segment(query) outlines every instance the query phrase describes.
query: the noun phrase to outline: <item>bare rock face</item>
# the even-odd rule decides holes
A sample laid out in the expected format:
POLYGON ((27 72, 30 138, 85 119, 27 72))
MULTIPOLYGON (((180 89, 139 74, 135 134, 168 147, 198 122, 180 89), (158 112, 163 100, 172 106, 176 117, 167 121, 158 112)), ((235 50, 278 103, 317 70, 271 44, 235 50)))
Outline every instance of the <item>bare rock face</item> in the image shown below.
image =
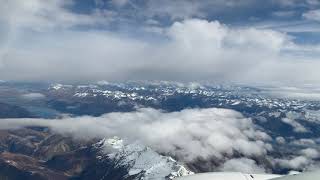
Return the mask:
POLYGON ((82 142, 73 140, 72 138, 54 134, 55 135, 50 135, 47 137, 37 145, 37 150, 36 148, 33 154, 33 156, 34 156, 44 160, 48 160, 57 155, 63 154, 78 149, 83 146, 85 146, 85 144, 82 144, 82 142))
POLYGON ((46 179, 51 180, 57 179, 62 180, 68 179, 68 176, 61 172, 51 170, 45 166, 42 162, 32 157, 19 154, 16 154, 5 152, 1 154, 0 155, 0 178, 3 179, 18 180, 23 179, 32 180, 30 179, 37 180, 42 180, 46 179))
POLYGON ((0 130, 0 179, 52 179, 57 180, 62 179, 68 179, 78 174, 83 171, 92 159, 89 153, 84 153, 86 148, 85 143, 72 140, 70 137, 64 137, 60 135, 55 135, 42 128, 22 128, 24 129, 10 130, 0 130))
POLYGON ((9 152, 22 154, 27 155, 32 155, 36 148, 37 148, 37 144, 39 144, 48 134, 48 133, 41 131, 37 131, 30 128, 26 129, 12 130, 0 130, 0 152, 7 151, 9 152))
POLYGON ((83 172, 84 171, 93 166, 96 162, 96 158, 95 151, 94 151, 89 147, 83 147, 76 150, 68 152, 53 156, 52 158, 45 162, 45 164, 53 170, 58 171, 62 171, 71 176, 79 177, 83 172))

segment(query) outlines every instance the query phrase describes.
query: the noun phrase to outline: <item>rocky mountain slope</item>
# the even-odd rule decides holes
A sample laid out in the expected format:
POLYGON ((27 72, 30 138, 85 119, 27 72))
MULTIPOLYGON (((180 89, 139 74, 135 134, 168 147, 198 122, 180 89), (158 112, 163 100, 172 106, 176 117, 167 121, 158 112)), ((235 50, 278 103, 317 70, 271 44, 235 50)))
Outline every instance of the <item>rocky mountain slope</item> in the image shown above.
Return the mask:
POLYGON ((112 179, 116 180, 121 179, 172 179, 181 176, 188 175, 193 173, 171 158, 161 155, 149 148, 137 143, 131 144, 124 144, 123 140, 117 138, 109 139, 86 141, 75 140, 70 138, 52 134, 43 129, 35 128, 25 128, 11 131, 3 130, 0 131, 0 179, 15 179, 50 179, 54 180, 75 179, 112 179))

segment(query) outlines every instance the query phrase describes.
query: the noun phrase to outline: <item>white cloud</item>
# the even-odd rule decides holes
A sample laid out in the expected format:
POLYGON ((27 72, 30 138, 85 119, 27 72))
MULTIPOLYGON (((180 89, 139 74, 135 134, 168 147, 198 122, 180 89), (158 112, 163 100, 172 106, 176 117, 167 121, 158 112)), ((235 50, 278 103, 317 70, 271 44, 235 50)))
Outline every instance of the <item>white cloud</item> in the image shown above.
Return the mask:
POLYGON ((320 21, 320 9, 316 9, 318 10, 312 10, 308 11, 303 14, 303 17, 310 20, 320 21))
POLYGON ((2 68, 1 75, 7 79, 26 79, 30 80, 53 79, 63 79, 67 80, 78 79, 107 79, 112 80, 131 79, 149 79, 185 80, 204 79, 239 81, 247 81, 282 80, 287 78, 283 71, 293 70, 304 71, 308 69, 300 62, 291 63, 284 60, 280 62, 276 61, 279 51, 286 45, 287 37, 283 34, 268 30, 244 29, 233 30, 217 22, 210 22, 195 19, 175 24, 166 31, 169 41, 158 44, 122 37, 112 33, 96 32, 67 32, 59 34, 53 34, 51 38, 41 36, 28 38, 24 42, 35 41, 40 43, 30 44, 25 48, 11 48, 2 59, 2 68), (71 71, 75 68, 79 71, 71 71))
POLYGON ((24 94, 23 93, 22 98, 29 100, 36 100, 45 98, 45 95, 40 93, 26 93, 28 94, 24 94))
POLYGON ((299 140, 295 140, 291 141, 289 146, 292 146, 299 147, 299 150, 295 151, 292 151, 293 155, 287 155, 287 157, 276 158, 271 160, 275 168, 279 167, 280 168, 285 168, 293 170, 303 171, 307 171, 319 169, 320 165, 317 161, 320 155, 319 153, 319 149, 318 145, 314 140, 310 139, 297 139, 299 140))
POLYGON ((301 154, 311 159, 314 159, 319 158, 320 154, 319 153, 316 149, 310 148, 305 149, 301 150, 301 154))
POLYGON ((180 161, 191 164, 195 162, 213 160, 218 164, 212 164, 205 167, 211 170, 234 171, 238 171, 250 173, 255 172, 268 172, 270 168, 286 168, 294 170, 300 170, 313 169, 319 167, 316 161, 319 156, 318 148, 314 141, 307 139, 301 139, 290 143, 293 145, 305 148, 293 153, 297 154, 283 156, 282 159, 272 157, 273 147, 269 144, 272 140, 268 135, 257 129, 250 119, 244 117, 239 113, 233 110, 210 108, 212 109, 189 109, 178 112, 168 113, 153 109, 148 108, 146 109, 139 109, 135 112, 123 113, 112 113, 106 114, 100 117, 89 117, 89 116, 58 119, 1 119, 0 124, 0 129, 10 129, 28 126, 41 126, 48 127, 55 133, 73 137, 77 139, 108 138, 116 136, 122 137, 125 141, 142 143, 158 152, 173 156, 180 161), (257 159, 272 164, 257 163, 257 159))
POLYGON ((258 166, 254 160, 245 158, 241 158, 237 159, 232 159, 225 162, 220 168, 221 171, 235 172, 250 173, 254 173, 256 174, 261 173, 265 173, 265 169, 262 167, 258 166))
POLYGON ((140 109, 136 112, 124 113, 112 113, 104 115, 100 117, 87 117, 67 118, 59 120, 29 119, 2 119, 0 122, 0 129, 15 128, 25 126, 49 126, 54 132, 71 135, 77 138, 92 138, 96 137, 100 138, 117 136, 122 137, 130 141, 139 141, 147 145, 160 152, 172 155, 183 161, 192 161, 198 158, 202 158, 206 159, 212 157, 223 160, 228 157, 231 158, 235 152, 239 153, 246 157, 254 157, 264 155, 273 148, 266 142, 271 138, 265 135, 261 136, 261 131, 256 130, 251 120, 243 117, 240 113, 230 110, 212 108, 214 109, 192 109, 184 110, 180 112, 166 113, 153 109, 140 109))
POLYGON ((282 137, 277 137, 276 140, 277 143, 280 144, 285 144, 286 142, 286 140, 282 137))
POLYGON ((287 118, 283 118, 281 119, 282 121, 283 122, 293 127, 293 129, 295 132, 304 133, 309 131, 305 128, 305 127, 295 120, 293 119, 287 118))
MULTIPOLYGON (((102 79, 111 80, 134 80, 138 79, 149 80, 181 80, 185 81, 200 80, 208 80, 240 82, 260 82, 269 83, 275 81, 286 83, 315 82, 320 82, 318 69, 320 62, 311 57, 306 56, 302 57, 294 54, 301 51, 305 52, 304 48, 294 44, 290 36, 276 31, 256 28, 233 28, 216 21, 210 21, 198 19, 188 19, 174 23, 168 27, 156 27, 155 36, 161 38, 156 40, 138 36, 134 38, 120 33, 112 33, 105 30, 100 31, 94 30, 75 30, 77 25, 97 25, 109 22, 116 15, 111 12, 106 12, 98 9, 91 14, 78 14, 71 11, 66 8, 72 1, 55 0, 48 3, 38 0, 32 0, 24 3, 15 0, 6 1, 0 16, 1 21, 10 24, 5 32, 0 33, 5 39, 0 50, 0 76, 5 80, 98 80, 102 79)), ((311 53, 320 52, 319 48, 312 48, 311 53)), ((229 6, 239 6, 231 0, 229 6)), ((153 27, 142 27, 145 29, 153 27)))
POLYGON ((291 159, 276 159, 275 161, 279 166, 283 168, 287 168, 295 170, 300 170, 305 168, 309 166, 313 163, 312 160, 311 160, 306 157, 302 156, 298 156, 291 159))
POLYGON ((102 21, 99 17, 94 15, 77 14, 70 11, 66 8, 74 4, 73 0, 53 0, 49 1, 37 0, 30 0, 26 1, 20 0, 0 0, 1 5, 0 10, 0 21, 8 24, 14 28, 30 28, 34 30, 38 30, 43 31, 52 28, 60 28, 71 27, 77 25, 91 24, 95 24, 102 21))
POLYGON ((299 140, 295 140, 291 142, 292 144, 305 147, 309 147, 316 146, 317 143, 312 139, 297 139, 299 140))
POLYGON ((312 169, 316 167, 319 168, 319 166, 315 159, 319 158, 319 151, 313 148, 307 148, 302 150, 295 156, 290 158, 284 159, 274 159, 273 162, 274 163, 282 168, 288 168, 294 170, 303 170, 312 169))
POLYGON ((264 93, 274 96, 284 98, 296 99, 307 100, 316 100, 320 99, 320 88, 315 85, 307 84, 301 84, 294 87, 283 87, 275 85, 275 87, 268 88, 264 88, 264 90, 267 90, 264 93))

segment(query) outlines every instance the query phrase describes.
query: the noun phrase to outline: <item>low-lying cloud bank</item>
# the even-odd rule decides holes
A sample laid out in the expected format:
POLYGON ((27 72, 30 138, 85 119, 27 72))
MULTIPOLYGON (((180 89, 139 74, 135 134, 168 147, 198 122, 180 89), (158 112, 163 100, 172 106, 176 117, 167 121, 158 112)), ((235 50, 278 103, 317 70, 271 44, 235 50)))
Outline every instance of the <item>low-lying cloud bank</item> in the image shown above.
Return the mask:
POLYGON ((86 139, 89 138, 102 138, 106 137, 119 136, 130 141, 140 141, 162 152, 172 154, 184 159, 184 160, 191 161, 198 157, 205 158, 213 156, 221 159, 225 155, 231 156, 235 151, 247 156, 257 156, 266 154, 272 147, 263 142, 271 138, 263 132, 256 130, 250 119, 245 118, 239 113, 231 110, 223 109, 194 109, 184 110, 180 112, 166 113, 156 109, 144 108, 135 112, 123 113, 112 113, 106 114, 100 117, 82 117, 68 118, 56 120, 34 119, 2 119, 0 122, 0 129, 14 128, 26 126, 43 126, 50 127, 54 132, 72 136, 76 138, 86 139))
MULTIPOLYGON (((246 118, 241 114, 233 110, 212 108, 208 109, 188 109, 177 112, 168 113, 163 111, 149 108, 142 108, 134 112, 122 113, 112 113, 106 114, 100 117, 91 117, 87 116, 61 119, 1 119, 0 124, 0 129, 9 129, 30 126, 40 126, 49 127, 53 132, 73 137, 79 139, 102 138, 118 136, 129 142, 133 142, 138 141, 154 149, 159 152, 171 155, 182 161, 189 163, 200 160, 207 160, 211 158, 220 163, 220 167, 215 168, 222 170, 232 170, 246 172, 264 172, 269 170, 257 163, 254 159, 259 158, 268 158, 268 152, 273 151, 273 147, 269 144, 272 140, 270 136, 264 132, 258 130, 250 119, 246 118)), ((300 165, 304 167, 310 165, 319 155, 318 151, 314 149, 307 149, 300 152, 298 159, 278 159, 274 160, 274 164, 286 168, 298 169, 300 165), (294 165, 296 161, 300 162, 296 166, 294 165)), ((270 156, 269 160, 273 160, 270 156)))

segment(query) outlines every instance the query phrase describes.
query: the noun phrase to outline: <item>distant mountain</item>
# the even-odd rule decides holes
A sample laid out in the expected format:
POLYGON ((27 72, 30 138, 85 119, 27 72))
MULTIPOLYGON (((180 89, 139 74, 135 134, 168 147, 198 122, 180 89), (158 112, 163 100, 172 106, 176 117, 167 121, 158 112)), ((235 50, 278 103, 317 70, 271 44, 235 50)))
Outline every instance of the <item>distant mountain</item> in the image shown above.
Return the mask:
POLYGON ((29 118, 34 117, 29 111, 24 108, 14 105, 7 104, 3 103, 0 102, 0 118, 29 118))

